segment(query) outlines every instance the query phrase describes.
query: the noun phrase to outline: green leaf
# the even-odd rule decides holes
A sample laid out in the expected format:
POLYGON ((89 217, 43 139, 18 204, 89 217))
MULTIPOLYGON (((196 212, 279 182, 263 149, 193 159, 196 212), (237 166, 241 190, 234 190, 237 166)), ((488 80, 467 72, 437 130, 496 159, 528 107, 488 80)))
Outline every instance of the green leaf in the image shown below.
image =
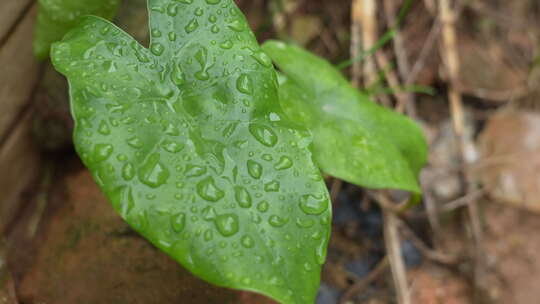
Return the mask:
POLYGON ((120 4, 121 0, 39 0, 39 11, 35 31, 35 35, 33 45, 34 54, 40 60, 46 59, 49 55, 51 44, 62 39, 62 38, 68 31, 76 26, 82 16, 89 15, 96 15, 108 19, 112 19, 116 13, 117 9, 120 4))
POLYGON ((76 123, 74 138, 77 151, 117 210, 136 230, 199 277, 217 285, 260 292, 284 303, 313 303, 319 285, 321 265, 324 261, 329 237, 331 213, 327 189, 307 147, 312 143, 309 132, 286 119, 278 102, 276 73, 269 57, 262 52, 244 17, 232 0, 149 0, 151 43, 149 49, 144 48, 124 32, 103 19, 88 17, 60 43, 54 44, 52 52, 53 64, 69 79, 72 108, 76 123))
POLYGON ((287 115, 295 121, 307 125, 314 135, 314 153, 317 164, 327 173, 359 185, 372 188, 392 188, 406 190, 418 193, 421 192, 417 179, 419 172, 426 162, 427 156, 427 145, 423 134, 418 125, 406 117, 371 102, 368 97, 352 87, 339 71, 326 61, 296 46, 276 41, 267 41, 262 48, 276 63, 286 76, 281 76, 280 101, 287 115))

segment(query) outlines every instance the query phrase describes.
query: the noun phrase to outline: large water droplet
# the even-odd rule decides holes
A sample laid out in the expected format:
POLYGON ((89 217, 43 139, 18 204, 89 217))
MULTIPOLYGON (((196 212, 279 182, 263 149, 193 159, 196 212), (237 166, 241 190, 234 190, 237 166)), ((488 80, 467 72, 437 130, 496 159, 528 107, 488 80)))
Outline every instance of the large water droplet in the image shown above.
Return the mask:
POLYGON ((254 94, 253 93, 253 84, 251 78, 246 74, 241 74, 238 78, 236 84, 238 91, 245 94, 250 95, 254 94))
POLYGON ((112 145, 108 144, 97 144, 95 147, 95 160, 98 162, 108 159, 114 150, 112 145))
POLYGON ((323 212, 327 210, 328 206, 328 200, 322 195, 313 195, 309 194, 311 195, 305 195, 301 198, 300 203, 300 207, 303 212, 310 215, 318 215, 323 213, 323 212))
POLYGON ((188 34, 194 31, 198 28, 199 24, 197 19, 195 18, 194 18, 186 25, 185 30, 188 34))
POLYGON ((282 156, 278 162, 274 165, 274 168, 277 170, 284 170, 292 167, 293 166, 293 162, 292 161, 289 157, 285 156, 282 156))
POLYGON ((211 206, 206 206, 202 211, 202 215, 204 220, 213 220, 215 219, 217 215, 215 209, 211 206))
POLYGON ((139 178, 141 182, 153 188, 156 188, 166 183, 169 177, 169 171, 160 161, 160 155, 156 153, 150 155, 140 168, 139 173, 139 178))
POLYGON ((219 215, 215 220, 215 224, 217 229, 219 233, 226 237, 232 236, 233 235, 237 233, 239 229, 239 223, 237 215, 233 214, 222 214, 224 215, 219 215))
POLYGON ((255 179, 259 179, 261 177, 263 168, 262 167, 258 162, 252 160, 248 160, 247 163, 247 167, 249 175, 255 179))
POLYGON ((264 185, 264 190, 267 192, 278 192, 280 188, 280 184, 278 181, 274 180, 270 182, 269 182, 264 185))
POLYGON ((272 65, 272 61, 270 57, 265 53, 262 51, 256 51, 252 56, 256 61, 265 67, 271 67, 272 65))
POLYGON ((250 194, 246 188, 240 186, 236 186, 238 187, 235 187, 235 198, 239 205, 243 208, 248 208, 252 206, 252 198, 250 194))
POLYGON ((264 145, 268 147, 272 147, 276 145, 278 140, 278 138, 274 131, 268 127, 260 124, 251 123, 249 127, 250 132, 257 141, 264 145))
POLYGON ((269 203, 267 201, 264 201, 260 202, 257 206, 257 210, 264 213, 265 212, 267 212, 269 208, 269 203))
POLYGON ((283 218, 277 215, 271 215, 269 219, 269 224, 273 226, 274 227, 281 227, 287 223, 288 221, 288 219, 287 218, 283 218))
POLYGON ((213 177, 207 177, 207 178, 203 180, 197 184, 197 193, 204 199, 208 201, 215 202, 219 200, 224 197, 224 192, 219 188, 217 186, 214 181, 213 177))
POLYGON ((160 43, 152 43, 150 47, 151 52, 155 55, 158 56, 162 55, 165 49, 165 47, 160 43))

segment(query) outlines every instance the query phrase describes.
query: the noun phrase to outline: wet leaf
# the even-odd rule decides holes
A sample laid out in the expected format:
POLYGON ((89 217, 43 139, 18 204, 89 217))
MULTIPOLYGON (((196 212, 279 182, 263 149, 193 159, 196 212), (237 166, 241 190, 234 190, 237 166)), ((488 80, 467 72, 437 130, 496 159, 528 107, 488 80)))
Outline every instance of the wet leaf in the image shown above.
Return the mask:
POLYGON ((39 0, 39 11, 36 24, 34 41, 33 46, 35 56, 39 59, 42 60, 48 57, 51 44, 62 39, 62 37, 80 21, 80 18, 86 15, 94 15, 109 19, 113 19, 121 0, 39 0))
POLYGON ((278 102, 276 74, 270 60, 260 49, 244 17, 232 0, 149 0, 151 40, 150 48, 144 48, 127 34, 103 19, 88 17, 59 43, 53 46, 52 57, 54 66, 69 79, 72 110, 76 123, 74 138, 77 151, 115 208, 136 230, 195 274, 217 285, 260 292, 284 303, 313 303, 319 285, 321 265, 324 261, 329 235, 331 212, 326 187, 308 149, 311 139, 309 133, 286 119, 278 102))
POLYGON ((296 46, 276 41, 268 41, 263 46, 264 51, 272 58, 284 74, 280 79, 280 101, 287 115, 295 121, 305 124, 312 131, 314 138, 314 153, 316 162, 324 172, 356 184, 371 188, 390 188, 406 190, 419 193, 420 189, 417 180, 419 172, 426 162, 427 156, 427 144, 419 126, 406 117, 391 111, 370 101, 368 97, 357 90, 328 62, 296 46))

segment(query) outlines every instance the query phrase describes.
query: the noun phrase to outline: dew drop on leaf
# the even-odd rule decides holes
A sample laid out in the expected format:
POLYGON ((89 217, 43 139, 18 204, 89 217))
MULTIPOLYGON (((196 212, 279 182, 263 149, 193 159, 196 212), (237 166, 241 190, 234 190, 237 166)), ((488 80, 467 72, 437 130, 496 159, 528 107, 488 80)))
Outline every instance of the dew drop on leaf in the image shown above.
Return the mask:
POLYGON ((109 158, 110 154, 111 155, 114 150, 112 145, 110 144, 97 144, 95 147, 95 160, 98 162, 103 161, 109 158))
POLYGON ((181 212, 176 214, 171 217, 171 225, 174 231, 178 233, 182 231, 183 230, 185 226, 186 218, 185 213, 184 213, 181 212))
POLYGON ((253 248, 255 246, 255 242, 254 242, 253 238, 248 235, 244 235, 241 239, 241 244, 246 248, 253 248))
POLYGON ((244 94, 251 95, 253 94, 253 85, 250 77, 246 74, 242 74, 238 77, 236 85, 238 90, 238 91, 244 94))
POLYGON ((269 219, 269 224, 274 227, 281 227, 287 223, 287 219, 285 219, 277 215, 271 215, 269 219))
POLYGON ((122 176, 125 181, 129 181, 132 180, 135 175, 135 170, 134 166, 130 163, 127 163, 123 166, 122 171, 122 176))
POLYGON ((197 192, 201 198, 211 202, 216 202, 222 198, 223 198, 224 194, 224 192, 219 188, 217 186, 213 177, 212 178, 211 176, 206 178, 197 184, 197 192))
POLYGON ((269 182, 264 185, 264 190, 267 192, 278 192, 280 188, 280 184, 278 181, 274 180, 270 182, 269 182))
POLYGON ((251 177, 255 179, 259 179, 261 177, 263 168, 262 169, 262 165, 257 162, 252 160, 248 160, 247 163, 248 172, 251 177))
POLYGON ((264 213, 265 212, 267 212, 269 208, 269 203, 267 201, 264 201, 260 202, 257 206, 257 210, 264 213))
POLYGON ((237 215, 233 214, 223 214, 218 216, 215 220, 215 224, 217 229, 220 234, 226 237, 229 237, 234 235, 238 232, 239 228, 239 223, 237 215))
POLYGON ((246 188, 240 186, 236 186, 238 187, 235 187, 235 198, 240 207, 244 208, 248 208, 252 206, 252 198, 250 194, 246 188))
POLYGON ((279 161, 275 164, 274 168, 277 170, 284 170, 292 167, 293 166, 293 162, 292 161, 289 157, 285 156, 282 156, 279 161))
POLYGON ((185 26, 185 30, 188 34, 194 31, 198 28, 199 24, 197 19, 195 18, 194 18, 185 26))
POLYGON ((320 195, 319 196, 308 194, 310 195, 305 195, 301 198, 300 205, 301 210, 305 213, 311 215, 317 215, 321 214, 328 209, 328 201, 324 196, 320 195))
POLYGON ((272 147, 276 145, 278 140, 278 138, 274 131, 268 127, 259 124, 253 123, 249 125, 249 130, 253 137, 259 142, 264 145, 268 147, 272 147))
POLYGON ((167 168, 160 162, 160 155, 156 153, 152 153, 143 164, 139 170, 139 177, 140 181, 148 186, 153 188, 157 188, 162 185, 166 183, 169 177, 169 172, 167 168))

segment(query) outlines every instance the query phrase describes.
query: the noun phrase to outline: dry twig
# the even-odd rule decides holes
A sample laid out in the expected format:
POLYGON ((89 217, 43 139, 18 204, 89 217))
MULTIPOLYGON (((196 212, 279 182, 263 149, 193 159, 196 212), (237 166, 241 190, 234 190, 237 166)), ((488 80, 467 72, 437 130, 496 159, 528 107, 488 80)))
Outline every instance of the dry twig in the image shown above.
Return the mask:
POLYGON ((382 275, 389 265, 387 256, 385 256, 369 274, 363 279, 359 281, 354 284, 348 289, 345 292, 342 296, 339 302, 340 304, 344 304, 349 302, 352 298, 364 290, 373 282, 382 275))
POLYGON ((395 213, 384 211, 384 233, 386 248, 393 280, 396 291, 398 304, 411 304, 411 296, 407 280, 406 269, 403 259, 398 229, 398 218, 395 213))
MULTIPOLYGON (((457 44, 457 36, 455 27, 456 15, 451 5, 450 0, 439 0, 439 12, 442 25, 443 43, 441 47, 441 52, 444 59, 450 84, 449 95, 450 105, 454 131, 458 144, 458 150, 461 162, 464 166, 468 165, 465 148, 467 144, 464 137, 465 129, 464 113, 459 80, 460 65, 457 44)), ((482 257, 483 239, 478 205, 476 201, 472 200, 467 203, 468 209, 468 213, 471 224, 474 258, 474 283, 476 292, 481 289, 485 270, 484 261, 482 257)), ((463 173, 466 194, 475 189, 466 169, 463 173)))

